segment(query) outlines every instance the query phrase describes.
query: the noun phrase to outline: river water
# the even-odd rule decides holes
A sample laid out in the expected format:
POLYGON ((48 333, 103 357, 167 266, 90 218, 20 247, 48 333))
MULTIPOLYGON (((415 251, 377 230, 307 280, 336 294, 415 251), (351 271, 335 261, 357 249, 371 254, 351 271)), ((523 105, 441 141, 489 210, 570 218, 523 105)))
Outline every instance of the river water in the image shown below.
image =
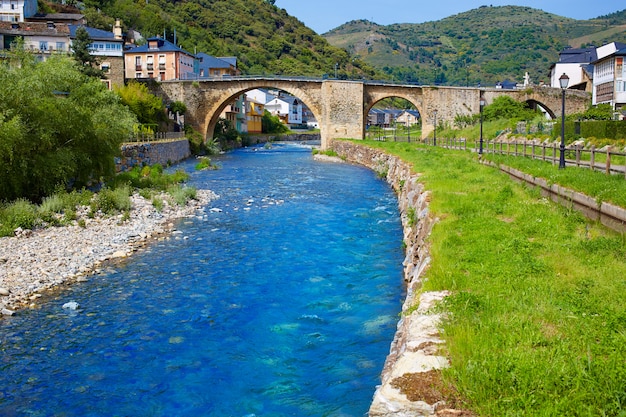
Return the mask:
POLYGON ((313 161, 308 145, 273 144, 271 148, 259 147, 241 149, 213 159, 222 168, 215 171, 194 171, 194 160, 176 166, 191 173, 190 185, 214 190, 221 197, 196 218, 181 221, 171 239, 155 243, 123 263, 42 302, 40 309, 21 311, 19 315, 0 320, 0 416, 299 416, 362 416, 366 414, 392 340, 402 301, 402 234, 395 194, 373 172, 359 166, 313 161), (76 300, 82 308, 75 312, 62 309, 63 303, 76 300))

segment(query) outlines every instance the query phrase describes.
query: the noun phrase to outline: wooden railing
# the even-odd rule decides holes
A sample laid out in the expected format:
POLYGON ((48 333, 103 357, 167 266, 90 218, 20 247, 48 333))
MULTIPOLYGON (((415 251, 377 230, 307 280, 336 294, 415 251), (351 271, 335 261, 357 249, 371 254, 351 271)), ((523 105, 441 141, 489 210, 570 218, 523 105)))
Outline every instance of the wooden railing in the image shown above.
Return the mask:
POLYGON ((145 132, 143 133, 138 133, 134 134, 129 137, 128 142, 145 142, 164 141, 180 139, 184 138, 185 136, 184 132, 159 132, 149 133, 145 132))
MULTIPOLYGON (((599 149, 594 146, 586 147, 580 142, 566 146, 565 151, 565 158, 566 166, 573 166, 593 169, 599 171, 603 171, 607 174, 623 174, 626 178, 626 152, 616 147, 610 146, 605 146, 599 149)), ((559 164, 560 154, 560 144, 556 142, 541 142, 537 140, 529 141, 525 140, 507 141, 483 141, 483 153, 522 156, 545 161, 555 164, 559 164)), ((479 141, 474 144, 474 152, 479 152, 479 141)))

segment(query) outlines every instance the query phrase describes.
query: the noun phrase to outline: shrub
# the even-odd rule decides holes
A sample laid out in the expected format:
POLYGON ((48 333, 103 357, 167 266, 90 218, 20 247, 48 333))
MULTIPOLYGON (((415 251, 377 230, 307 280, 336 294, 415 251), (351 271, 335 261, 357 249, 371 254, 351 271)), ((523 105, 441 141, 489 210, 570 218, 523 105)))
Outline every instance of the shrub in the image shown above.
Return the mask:
POLYGON ((123 186, 115 189, 103 188, 96 196, 92 202, 91 207, 91 211, 94 212, 100 211, 106 214, 114 214, 121 211, 130 210, 131 206, 131 202, 130 197, 131 191, 129 186, 123 186))
POLYGON ((3 236, 12 236, 14 230, 20 227, 24 229, 31 229, 38 223, 37 209, 35 205, 24 199, 19 199, 0 210, 0 222, 3 236))
POLYGON ((196 190, 194 187, 180 186, 179 184, 168 187, 167 191, 177 205, 185 205, 188 200, 196 198, 196 190))

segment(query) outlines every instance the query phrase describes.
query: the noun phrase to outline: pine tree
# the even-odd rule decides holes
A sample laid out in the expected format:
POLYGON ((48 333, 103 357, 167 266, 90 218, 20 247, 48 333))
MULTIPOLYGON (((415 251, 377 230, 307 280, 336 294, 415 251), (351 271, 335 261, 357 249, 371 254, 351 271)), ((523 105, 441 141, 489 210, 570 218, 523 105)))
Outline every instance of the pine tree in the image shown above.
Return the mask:
POLYGON ((104 71, 99 68, 99 62, 96 56, 90 54, 90 47, 92 41, 86 29, 81 26, 76 31, 76 36, 72 43, 73 57, 79 64, 81 72, 88 76, 98 78, 105 78, 104 71))

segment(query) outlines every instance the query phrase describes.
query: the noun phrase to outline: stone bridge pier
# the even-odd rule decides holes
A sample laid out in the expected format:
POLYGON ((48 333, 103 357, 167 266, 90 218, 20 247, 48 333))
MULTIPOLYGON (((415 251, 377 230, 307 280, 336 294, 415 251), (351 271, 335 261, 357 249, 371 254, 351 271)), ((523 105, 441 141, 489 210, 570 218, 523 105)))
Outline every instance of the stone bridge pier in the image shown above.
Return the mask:
MULTIPOLYGON (((167 81, 151 85, 154 92, 162 97, 165 103, 181 101, 187 106, 186 121, 207 138, 211 138, 222 111, 239 96, 247 91, 258 88, 264 88, 282 90, 300 99, 311 111, 319 123, 322 149, 327 148, 331 140, 344 138, 361 139, 365 138, 368 111, 378 102, 384 98, 397 97, 406 99, 419 111, 422 122, 422 139, 426 138, 433 132, 436 120, 437 125, 453 124, 456 115, 471 115, 479 113, 481 96, 488 105, 499 96, 507 95, 520 102, 526 102, 532 107, 541 106, 553 119, 561 114, 561 90, 550 88, 530 88, 523 90, 484 89, 474 88, 403 85, 358 81, 256 77, 233 77, 190 81, 167 81)), ((567 90, 566 109, 568 114, 584 111, 590 102, 590 96, 583 92, 567 90)))

